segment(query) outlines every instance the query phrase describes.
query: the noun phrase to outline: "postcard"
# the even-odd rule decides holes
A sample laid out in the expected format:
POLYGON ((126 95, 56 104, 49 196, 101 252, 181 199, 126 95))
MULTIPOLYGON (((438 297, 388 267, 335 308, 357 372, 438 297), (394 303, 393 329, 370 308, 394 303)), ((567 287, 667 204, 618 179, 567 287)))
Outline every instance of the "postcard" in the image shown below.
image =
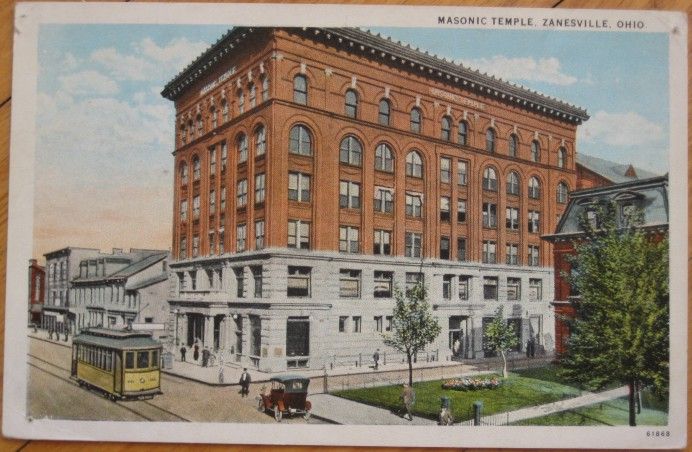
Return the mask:
POLYGON ((8 437, 69 440, 263 444, 483 447, 675 448, 686 444, 687 244, 687 25, 684 13, 623 11, 261 4, 145 4, 21 3, 16 6, 13 81, 3 432, 8 437))

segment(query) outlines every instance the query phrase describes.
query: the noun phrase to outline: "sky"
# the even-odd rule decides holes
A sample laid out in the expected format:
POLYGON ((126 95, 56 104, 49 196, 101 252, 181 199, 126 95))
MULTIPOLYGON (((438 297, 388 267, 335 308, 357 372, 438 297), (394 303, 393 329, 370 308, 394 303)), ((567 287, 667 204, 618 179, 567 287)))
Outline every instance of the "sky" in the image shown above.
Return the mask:
MULTIPOLYGON (((34 222, 34 256, 40 258, 44 253, 67 246, 83 246, 103 249, 136 247, 170 249, 173 188, 174 104, 159 95, 164 85, 217 39, 231 26, 135 25, 41 25, 39 36, 38 59, 39 67, 34 222)), ((668 39, 666 34, 604 32, 377 28, 372 30, 476 69, 585 108, 592 118, 578 128, 577 151, 622 163, 629 163, 662 174, 668 171, 667 153, 669 137, 668 66, 668 39)))

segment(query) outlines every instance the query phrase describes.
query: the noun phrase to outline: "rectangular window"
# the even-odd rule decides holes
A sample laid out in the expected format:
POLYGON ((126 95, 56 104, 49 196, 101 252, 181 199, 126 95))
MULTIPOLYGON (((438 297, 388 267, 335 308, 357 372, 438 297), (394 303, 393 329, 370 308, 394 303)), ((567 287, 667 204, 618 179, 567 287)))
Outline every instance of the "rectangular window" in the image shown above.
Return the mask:
POLYGON ((221 170, 223 173, 226 169, 227 163, 227 158, 228 154, 227 145, 226 141, 222 141, 221 144, 221 170))
POLYGON ((542 279, 529 279, 529 301, 542 301, 542 279))
POLYGON ((265 200, 265 173, 260 173, 255 176, 255 204, 262 204, 265 200))
POLYGON ((263 294, 263 277, 262 266, 253 266, 251 268, 254 284, 254 298, 262 298, 263 294))
POLYGON ((393 316, 386 316, 385 318, 386 322, 385 327, 385 331, 388 332, 392 331, 393 321, 393 316))
POLYGON ((356 333, 361 333, 362 329, 362 317, 360 316, 355 316, 352 318, 353 322, 353 332, 356 333))
POLYGON ((393 272, 387 271, 374 271, 374 298, 392 298, 393 280, 393 272))
POLYGON ((509 230, 519 230, 519 209, 515 207, 506 207, 506 228, 509 230))
POLYGON ((236 281, 236 296, 239 298, 244 298, 244 267, 234 268, 233 270, 235 275, 236 281))
POLYGON ((214 255, 216 250, 215 249, 215 232, 211 230, 208 234, 209 251, 209 255, 214 255))
POLYGON ((507 301, 516 301, 520 300, 521 296, 521 278, 507 278, 507 301))
POLYGON ((193 197, 193 218, 194 220, 198 220, 200 215, 200 197, 201 196, 197 195, 193 197))
POLYGON ((391 232, 384 230, 374 230, 374 236, 373 253, 376 255, 391 255, 391 232))
POLYGON ((450 241, 449 237, 443 236, 442 236, 440 240, 440 259, 450 259, 451 255, 450 250, 450 241))
POLYGON ((136 352, 126 352, 125 355, 125 368, 128 369, 133 369, 134 367, 134 353, 136 352))
POLYGON ((391 189, 385 188, 376 187, 374 195, 374 212, 393 213, 393 194, 391 189))
POLYGON ((288 248, 306 249, 310 249, 310 223, 298 220, 289 220, 288 225, 288 248))
POLYGON ((150 356, 149 351, 139 351, 141 352, 137 352, 137 368, 143 369, 144 368, 148 368, 149 366, 149 358, 150 356))
POLYGON ((211 215, 215 214, 216 210, 216 194, 215 190, 211 190, 209 194, 209 214, 211 215))
POLYGON ((485 202, 487 203, 483 203, 483 210, 482 214, 483 218, 483 227, 488 228, 497 228, 497 208, 496 204, 485 202))
POLYGON ((405 256, 417 258, 421 257, 422 233, 406 232, 405 239, 405 256))
POLYGON ((187 200, 182 200, 180 206, 180 219, 181 221, 185 221, 187 220, 187 216, 188 204, 187 200))
POLYGON ((209 165, 210 175, 213 175, 212 176, 216 174, 216 148, 217 147, 213 146, 209 148, 209 165))
POLYGON ((458 238, 457 239, 457 260, 460 261, 466 261, 467 259, 467 242, 466 238, 460 237, 458 238))
POLYGON ((355 227, 347 226, 341 226, 339 229, 339 251, 346 253, 359 253, 359 229, 355 227))
POLYGON ((457 181, 458 185, 465 186, 467 185, 467 162, 463 161, 458 161, 457 164, 457 181))
POLYGON ((193 236, 192 245, 192 257, 198 257, 199 255, 199 243, 200 243, 198 234, 193 236))
POLYGON ((310 202, 310 175, 301 173, 295 173, 291 172, 289 175, 289 179, 288 196, 290 200, 301 202, 310 202))
POLYGON ((361 278, 361 270, 354 270, 342 269, 340 272, 340 279, 339 296, 346 298, 360 298, 361 278))
POLYGON ((360 209, 360 184, 354 182, 344 181, 340 181, 340 196, 339 198, 340 208, 360 209))
POLYGON ((471 277, 464 275, 460 275, 458 279, 458 299, 464 301, 469 299, 470 291, 470 281, 471 277))
POLYGON ((443 195, 440 199, 440 221, 447 222, 451 221, 450 220, 450 198, 443 195))
POLYGON ((458 223, 462 223, 466 222, 466 200, 461 199, 457 199, 457 221, 458 223))
POLYGON ((443 295, 443 299, 447 300, 451 300, 452 296, 452 282, 455 278, 455 276, 453 275, 444 275, 443 278, 443 284, 442 289, 443 295))
POLYGON ((496 242, 492 241, 483 241, 482 258, 482 263, 492 263, 492 264, 496 263, 496 242))
POLYGON ((287 293, 287 297, 310 297, 311 279, 311 267, 304 267, 288 266, 287 293))
POLYGON ((450 183, 451 179, 451 159, 447 158, 440 158, 440 181, 443 183, 450 183))
POLYGON ((484 277, 483 280, 484 300, 498 300, 498 277, 484 277))
POLYGON ((258 250, 263 249, 265 245, 264 243, 265 233, 265 224, 264 220, 257 220, 255 223, 255 249, 258 250))
POLYGON ((376 316, 373 318, 375 325, 375 331, 380 333, 383 332, 383 317, 381 316, 376 316))
POLYGON ((421 195, 406 193, 406 203, 405 210, 406 216, 413 217, 422 217, 422 199, 421 195))
POLYGON ((528 248, 528 265, 531 266, 539 266, 539 246, 537 245, 529 245, 528 248))
POLYGON ((540 212, 531 210, 528 213, 528 231, 531 233, 539 233, 540 227, 540 212))
POLYGON ((518 244, 506 244, 506 265, 519 265, 518 252, 518 244))
POLYGON ((184 236, 180 239, 179 252, 179 256, 182 260, 183 259, 187 258, 187 240, 184 236))
POLYGON ((424 279, 422 273, 418 273, 406 272, 406 283, 405 288, 406 294, 410 294, 413 289, 419 284, 422 284, 424 279))
POLYGON ((245 224, 238 224, 237 227, 237 232, 236 251, 239 252, 244 251, 246 246, 246 239, 247 229, 245 224))
POLYGON ((225 252, 224 229, 220 229, 218 233, 219 250, 219 254, 223 254, 225 252))
POLYGON ((237 209, 246 206, 247 202, 247 179, 243 179, 237 182, 237 209))
POLYGON ((221 187, 220 200, 220 208, 222 213, 225 212, 226 206, 226 189, 225 187, 221 187))
POLYGON ((339 327, 339 332, 342 333, 346 332, 346 325, 348 318, 347 316, 340 316, 339 318, 338 329, 339 327))

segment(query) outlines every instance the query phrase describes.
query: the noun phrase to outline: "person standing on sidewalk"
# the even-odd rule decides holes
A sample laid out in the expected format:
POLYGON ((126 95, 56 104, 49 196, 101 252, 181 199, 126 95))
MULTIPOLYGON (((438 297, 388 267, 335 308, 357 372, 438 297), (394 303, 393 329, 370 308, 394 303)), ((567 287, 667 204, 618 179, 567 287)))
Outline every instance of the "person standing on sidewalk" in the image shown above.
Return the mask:
POLYGON ((379 358, 380 360, 379 347, 375 352, 373 356, 374 364, 374 370, 378 370, 379 358))
POLYGON ((187 349, 186 349, 185 345, 183 345, 180 350, 181 357, 181 361, 184 362, 186 362, 186 353, 187 349))
POLYGON ((412 387, 404 383, 402 392, 401 397, 406 413, 404 416, 405 419, 412 421, 412 409, 415 403, 415 392, 412 387))
POLYGON ((249 393, 249 387, 251 382, 251 378, 248 372, 247 373, 247 368, 244 368, 240 378, 239 383, 241 386, 241 395, 242 397, 246 397, 249 393))

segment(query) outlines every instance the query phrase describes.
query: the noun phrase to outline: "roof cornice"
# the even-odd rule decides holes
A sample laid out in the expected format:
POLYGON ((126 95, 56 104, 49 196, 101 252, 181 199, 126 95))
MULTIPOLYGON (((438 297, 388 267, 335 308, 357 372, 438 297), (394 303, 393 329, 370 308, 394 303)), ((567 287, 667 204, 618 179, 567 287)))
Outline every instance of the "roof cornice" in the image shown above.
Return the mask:
MULTIPOLYGON (((349 51, 359 53, 371 59, 377 58, 387 64, 404 70, 416 72, 426 77, 436 79, 448 84, 480 95, 487 98, 562 121, 578 125, 590 118, 586 110, 551 97, 487 74, 479 72, 396 41, 356 28, 285 28, 291 32, 299 34, 315 41, 326 42, 334 46, 345 46, 349 51)), ((188 86, 207 73, 237 46, 260 29, 244 27, 236 27, 225 34, 167 84, 161 94, 171 100, 176 100, 188 86)))

